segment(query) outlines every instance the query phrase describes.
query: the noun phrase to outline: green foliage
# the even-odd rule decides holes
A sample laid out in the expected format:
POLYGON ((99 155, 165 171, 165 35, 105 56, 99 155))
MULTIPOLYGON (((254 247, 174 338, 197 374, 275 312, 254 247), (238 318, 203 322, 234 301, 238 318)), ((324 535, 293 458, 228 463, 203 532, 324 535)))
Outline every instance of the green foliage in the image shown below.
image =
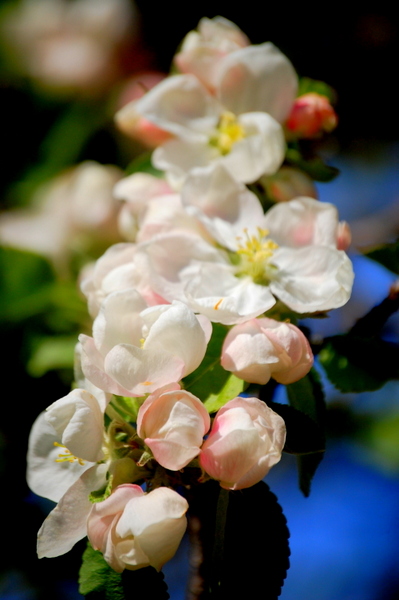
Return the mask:
POLYGON ((379 263, 394 273, 399 275, 399 238, 396 242, 383 245, 365 251, 365 255, 370 258, 379 263))
POLYGON ((129 163, 126 169, 126 175, 131 175, 138 172, 145 173, 159 177, 163 177, 163 172, 157 169, 152 165, 151 158, 151 152, 142 154, 129 163))
POLYGON ((339 335, 328 338, 327 343, 319 355, 319 359, 329 378, 336 388, 345 393, 357 393, 380 389, 388 380, 399 378, 399 346, 376 338, 368 338, 355 336, 349 333, 345 335, 339 335))
POLYGON ((200 366, 183 380, 184 388, 201 399, 204 403, 209 413, 214 413, 227 403, 227 402, 240 394, 245 388, 247 383, 222 368, 220 364, 221 349, 227 332, 227 328, 219 324, 213 324, 213 331, 211 339, 208 345, 207 352, 200 366))
POLYGON ((72 369, 74 364, 74 353, 77 340, 76 334, 72 336, 66 336, 44 337, 37 343, 36 348, 33 352, 29 360, 27 367, 28 373, 34 377, 40 377, 50 370, 61 369, 72 369))
POLYGON ((121 573, 115 572, 105 561, 101 553, 93 549, 89 543, 83 555, 83 562, 79 574, 79 592, 90 600, 126 600, 140 597, 153 598, 157 600, 167 600, 169 597, 162 573, 158 573, 153 567, 146 567, 134 571, 126 570, 121 573))
POLYGON ((101 552, 95 551, 89 543, 83 555, 83 560, 79 575, 79 591, 83 596, 95 597, 91 594, 96 593, 98 598, 104 598, 104 600, 124 600, 125 597, 122 582, 121 574, 114 571, 105 561, 101 552))
MULTIPOLYGON (((276 497, 263 481, 249 488, 236 491, 221 490, 216 481, 210 481, 199 486, 194 497, 190 503, 190 511, 200 525, 190 532, 195 544, 199 544, 203 554, 203 562, 199 567, 204 589, 203 597, 219 600, 242 598, 262 598, 262 600, 278 600, 289 565, 289 534, 286 521, 276 497)), ((195 590, 196 573, 193 572, 193 585, 195 590)), ((191 591, 189 582, 188 596, 191 591)))
POLYGON ((297 167, 306 173, 313 179, 320 182, 328 182, 333 180, 339 174, 339 170, 336 168, 328 165, 319 157, 314 156, 310 158, 305 158, 297 148, 287 148, 286 158, 287 162, 297 167))
POLYGON ((333 104, 336 98, 336 93, 334 89, 326 83, 322 81, 316 80, 306 77, 302 77, 299 81, 298 97, 308 93, 316 93, 325 96, 329 99, 333 104))
MULTIPOLYGON (((311 482, 319 464, 323 457, 324 446, 325 418, 325 405, 324 394, 318 373, 313 368, 306 376, 297 382, 287 385, 287 390, 290 406, 303 414, 308 420, 305 419, 308 429, 310 426, 312 433, 312 438, 310 441, 310 452, 306 452, 298 453, 297 460, 299 483, 299 487, 305 496, 309 496, 311 482), (316 451, 312 446, 318 447, 316 451), (309 424, 309 420, 314 422, 309 424)), ((299 449, 304 449, 304 440, 300 433, 290 432, 293 437, 289 437, 289 442, 295 447, 297 443, 299 449)), ((303 416, 299 419, 297 415, 299 425, 304 422, 303 416)), ((295 424, 290 421, 292 423, 291 430, 295 424)))
POLYGON ((287 434, 284 451, 291 454, 302 455, 318 452, 323 452, 325 449, 325 437, 322 429, 314 420, 304 413, 291 406, 268 402, 269 407, 283 418, 286 426, 287 434))

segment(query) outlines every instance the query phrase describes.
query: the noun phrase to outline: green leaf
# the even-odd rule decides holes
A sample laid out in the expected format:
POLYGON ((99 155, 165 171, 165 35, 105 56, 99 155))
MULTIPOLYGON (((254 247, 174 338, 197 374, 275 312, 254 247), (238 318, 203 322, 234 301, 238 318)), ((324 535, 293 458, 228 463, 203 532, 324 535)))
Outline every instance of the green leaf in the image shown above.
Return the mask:
POLYGON ((317 468, 323 457, 325 429, 325 404, 324 395, 319 376, 316 370, 312 369, 306 376, 297 382, 287 385, 287 392, 290 405, 313 421, 315 428, 318 432, 319 439, 323 441, 323 446, 319 451, 297 456, 297 460, 299 483, 299 487, 305 496, 309 496, 311 482, 317 468))
POLYGON ((54 274, 48 262, 40 256, 27 252, 6 248, 0 248, 0 319, 5 322, 17 322, 30 317, 46 310, 50 302, 50 292, 54 279, 54 274))
POLYGON ((16 200, 27 198, 34 192, 39 185, 58 174, 61 170, 71 166, 78 161, 86 144, 94 133, 105 124, 108 118, 103 105, 89 102, 77 102, 68 106, 68 107, 54 124, 40 146, 40 155, 39 162, 29 169, 13 187, 11 193, 15 195, 16 200))
POLYGON ((200 366, 183 380, 184 388, 202 400, 210 413, 215 412, 230 400, 239 395, 248 384, 223 368, 220 364, 221 351, 224 340, 228 330, 225 326, 218 324, 213 324, 213 331, 211 339, 208 345, 207 352, 200 366))
POLYGON ((76 335, 71 336, 43 337, 36 345, 36 347, 28 363, 27 368, 30 375, 34 377, 40 377, 48 371, 63 368, 67 368, 72 369, 74 364, 75 348, 77 341, 76 335))
POLYGON ((387 244, 377 247, 375 247, 364 252, 366 256, 379 263, 394 273, 399 275, 399 239, 393 243, 387 244))
POLYGON ((191 577, 188 584, 187 596, 198 597, 195 591, 200 583, 203 590, 201 597, 219 600, 242 598, 251 598, 265 600, 278 600, 289 566, 289 533, 286 519, 276 497, 270 490, 266 483, 262 481, 249 488, 229 492, 222 490, 216 481, 209 481, 196 487, 190 502, 190 508, 189 531, 191 542, 202 552, 203 560, 200 564, 193 563, 191 577))
POLYGON ((126 175, 131 175, 138 172, 145 173, 155 176, 160 178, 163 177, 163 172, 154 167, 152 164, 151 158, 152 154, 150 153, 143 153, 132 161, 129 164, 126 169, 126 175))
POLYGON ((358 393, 366 391, 373 391, 379 389, 389 380, 399 378, 399 346, 379 339, 370 339, 347 334, 330 337, 327 344, 319 354, 319 360, 324 368, 329 379, 339 391, 346 393, 358 393))
POLYGON ((286 158, 287 162, 297 167, 302 170, 315 180, 321 182, 328 182, 333 180, 339 174, 339 170, 337 168, 327 165, 320 157, 313 157, 308 159, 303 157, 299 150, 292 148, 287 148, 286 158))
POLYGON ((156 600, 166 600, 170 597, 167 591, 167 587, 163 579, 163 574, 158 572, 152 567, 147 567, 132 571, 126 569, 121 573, 116 573, 105 561, 101 553, 93 549, 89 543, 83 555, 83 560, 79 575, 79 592, 90 600, 128 600, 136 598, 156 598, 156 600))
POLYGON ((319 452, 325 451, 325 438, 321 427, 311 418, 302 412, 291 406, 271 402, 267 402, 269 407, 283 418, 285 422, 287 433, 284 449, 285 452, 298 455, 319 452))
POLYGON ((83 560, 79 575, 79 591, 82 595, 86 596, 95 592, 98 594, 97 598, 104 598, 104 600, 124 600, 125 596, 122 584, 121 574, 116 572, 106 563, 101 552, 95 551, 89 543, 83 555, 83 560))
POLYGON ((316 93, 326 97, 333 103, 336 99, 336 93, 334 89, 326 83, 322 81, 316 80, 306 77, 302 77, 299 81, 298 97, 308 93, 316 93))

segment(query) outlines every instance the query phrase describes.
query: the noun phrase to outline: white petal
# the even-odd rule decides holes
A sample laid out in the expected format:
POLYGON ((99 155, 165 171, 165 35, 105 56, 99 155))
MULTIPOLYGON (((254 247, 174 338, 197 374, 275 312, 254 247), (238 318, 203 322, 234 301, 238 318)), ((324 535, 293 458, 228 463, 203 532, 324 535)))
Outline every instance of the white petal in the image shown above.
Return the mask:
POLYGON ((286 202, 274 205, 266 214, 266 227, 269 231, 270 236, 277 244, 288 247, 299 247, 308 245, 331 246, 335 249, 338 223, 338 213, 336 207, 332 204, 320 202, 311 198, 302 197, 286 202))
POLYGON ((281 248, 276 250, 273 256, 273 262, 278 268, 276 279, 271 282, 270 289, 278 298, 295 311, 302 313, 328 310, 342 306, 348 301, 351 293, 354 275, 351 261, 344 252, 321 246, 317 247, 308 246, 298 249, 281 248))
POLYGON ((179 75, 166 78, 136 102, 135 109, 140 114, 163 129, 182 138, 193 142, 206 140, 207 132, 215 126, 221 109, 218 103, 199 82, 193 75, 179 75))
POLYGON ((90 461, 82 465, 77 461, 71 462, 56 462, 63 449, 54 445, 54 442, 61 443, 60 437, 46 420, 46 413, 42 412, 33 425, 29 438, 29 442, 27 460, 27 481, 30 488, 35 494, 49 499, 57 503, 65 493, 81 476, 88 469, 94 465, 90 461))
POLYGON ((81 539, 87 534, 87 518, 93 505, 89 500, 89 494, 93 491, 101 488, 105 484, 106 464, 94 466, 82 475, 66 493, 52 512, 47 517, 38 533, 38 542, 37 549, 39 558, 59 556, 67 552, 81 539))
POLYGON ((256 46, 248 46, 230 54, 219 64, 219 76, 218 97, 223 105, 236 114, 259 111, 268 113, 278 121, 282 123, 287 117, 297 94, 298 79, 294 69, 288 58, 271 43, 267 43, 256 46))

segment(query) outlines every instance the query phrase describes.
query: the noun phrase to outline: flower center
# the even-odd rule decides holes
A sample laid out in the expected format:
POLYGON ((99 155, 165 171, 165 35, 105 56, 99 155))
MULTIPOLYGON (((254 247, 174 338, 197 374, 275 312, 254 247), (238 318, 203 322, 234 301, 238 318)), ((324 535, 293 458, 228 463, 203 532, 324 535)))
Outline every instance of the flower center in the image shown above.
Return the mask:
POLYGON ((237 121, 237 117, 231 112, 226 112, 221 115, 215 132, 209 141, 210 145, 216 147, 220 153, 220 154, 225 155, 229 153, 235 143, 241 140, 245 137, 245 131, 243 126, 237 121))
POLYGON ((238 248, 236 252, 240 259, 237 274, 238 276, 249 275, 255 283, 267 284, 271 278, 273 271, 276 267, 272 264, 270 260, 273 255, 274 251, 278 246, 274 241, 267 237, 269 232, 266 229, 258 228, 258 235, 249 235, 247 229, 244 229, 245 238, 237 237, 238 244, 238 248))
POLYGON ((55 459, 55 462, 68 462, 72 463, 76 461, 82 466, 86 465, 85 464, 85 461, 71 454, 71 453, 64 445, 57 442, 54 442, 54 446, 59 447, 64 449, 64 453, 60 453, 58 456, 58 459, 55 459))

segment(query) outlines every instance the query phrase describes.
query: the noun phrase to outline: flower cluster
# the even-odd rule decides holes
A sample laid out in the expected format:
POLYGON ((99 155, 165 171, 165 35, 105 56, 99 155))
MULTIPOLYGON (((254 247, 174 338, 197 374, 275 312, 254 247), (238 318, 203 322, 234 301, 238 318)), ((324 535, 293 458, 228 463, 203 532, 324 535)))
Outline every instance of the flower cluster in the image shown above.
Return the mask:
POLYGON ((186 491, 212 478, 227 490, 239 490, 257 484, 280 459, 287 431, 283 419, 258 397, 260 387, 272 378, 281 385, 294 383, 309 373, 314 360, 309 341, 296 324, 301 315, 317 315, 346 304, 352 290, 353 270, 345 251, 350 243, 348 227, 339 222, 336 207, 316 200, 309 175, 285 163, 288 139, 317 136, 332 128, 334 112, 327 99, 298 101, 298 78, 289 60, 272 44, 251 45, 245 35, 227 19, 202 19, 197 30, 186 37, 174 61, 179 73, 163 79, 142 97, 123 107, 116 120, 124 131, 135 131, 134 123, 151 123, 151 134, 158 130, 160 143, 152 153, 152 163, 161 176, 137 172, 118 181, 113 194, 122 202, 118 224, 126 242, 113 245, 82 275, 81 284, 93 320, 92 335, 81 334, 76 354, 76 389, 50 406, 37 420, 31 432, 28 460, 28 480, 33 491, 58 502, 39 531, 38 556, 55 556, 66 552, 85 535, 115 571, 153 565, 158 571, 175 552, 186 528, 186 491), (237 390, 229 395, 219 393, 218 373, 237 390), (247 397, 238 396, 251 383, 247 397), (207 400, 217 396, 217 408, 207 400), (205 376, 214 367, 215 379, 205 376), (267 190, 279 189, 279 198, 267 190))

